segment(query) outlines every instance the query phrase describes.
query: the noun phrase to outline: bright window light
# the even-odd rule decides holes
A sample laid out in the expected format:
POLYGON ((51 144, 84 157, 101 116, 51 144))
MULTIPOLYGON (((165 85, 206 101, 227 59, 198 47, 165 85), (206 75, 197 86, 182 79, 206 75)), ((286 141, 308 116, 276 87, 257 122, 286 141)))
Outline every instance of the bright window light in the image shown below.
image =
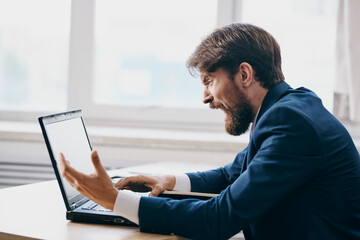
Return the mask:
POLYGON ((2 0, 0 3, 0 110, 28 111, 61 110, 66 109, 66 97, 68 58, 70 11, 70 0, 2 0))
POLYGON ((336 25, 337 9, 338 0, 274 0, 270 1, 266 0, 243 0, 242 15, 243 22, 251 23, 262 27, 273 35, 279 43, 282 54, 282 66, 286 81, 294 88, 302 86, 306 87, 312 90, 322 99, 325 106, 332 111, 333 103, 334 73, 335 53, 336 25))
POLYGON ((154 106, 178 108, 193 108, 202 107, 202 87, 200 81, 192 77, 188 72, 185 65, 187 59, 204 36, 212 31, 216 27, 217 5, 217 0, 183 0, 179 1, 157 0, 150 1, 146 0, 102 0, 96 2, 95 31, 95 70, 94 99, 97 104, 137 106, 154 106))

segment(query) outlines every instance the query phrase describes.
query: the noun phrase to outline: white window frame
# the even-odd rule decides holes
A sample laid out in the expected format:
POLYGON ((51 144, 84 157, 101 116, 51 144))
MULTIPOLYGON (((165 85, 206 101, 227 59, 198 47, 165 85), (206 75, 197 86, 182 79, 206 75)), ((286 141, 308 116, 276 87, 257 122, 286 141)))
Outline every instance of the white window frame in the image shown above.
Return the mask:
MULTIPOLYGON (((93 82, 94 57, 94 34, 95 0, 72 0, 70 55, 68 94, 69 94, 68 109, 76 109, 80 108, 85 109, 84 116, 92 120, 109 121, 125 126, 153 127, 180 128, 211 129, 215 127, 220 127, 223 131, 222 114, 204 109, 165 108, 159 107, 134 107, 106 105, 95 104, 92 97, 93 87, 89 82, 93 82), (78 93, 82 93, 81 98, 78 93)), ((217 26, 221 26, 230 23, 238 19, 235 13, 240 11, 235 11, 233 6, 240 6, 238 0, 218 0, 217 26)))
MULTIPOLYGON (((95 18, 95 0, 72 0, 71 7, 70 43, 69 52, 68 84, 67 93, 67 110, 79 109, 83 109, 83 113, 88 122, 96 124, 141 127, 152 127, 176 129, 223 130, 223 114, 216 111, 211 111, 207 109, 164 108, 160 107, 134 107, 114 105, 103 105, 95 104, 93 97, 94 65, 94 48, 95 36, 94 32, 95 18)), ((241 0, 218 0, 217 21, 217 26, 222 26, 240 20, 241 0)), ((51 114, 48 112, 0 111, 0 120, 31 121, 42 115, 51 114)))

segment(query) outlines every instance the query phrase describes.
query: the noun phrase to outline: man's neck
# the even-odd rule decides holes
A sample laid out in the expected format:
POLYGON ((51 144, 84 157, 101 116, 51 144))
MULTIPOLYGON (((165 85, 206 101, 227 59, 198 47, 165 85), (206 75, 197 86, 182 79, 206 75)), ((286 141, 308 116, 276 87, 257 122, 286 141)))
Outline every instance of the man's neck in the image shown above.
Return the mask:
MULTIPOLYGON (((250 98, 250 102, 252 106, 253 113, 255 118, 259 111, 265 97, 268 91, 268 89, 266 89, 260 86, 258 86, 254 91, 252 98, 250 98)), ((254 120, 255 122, 255 119, 254 120)))

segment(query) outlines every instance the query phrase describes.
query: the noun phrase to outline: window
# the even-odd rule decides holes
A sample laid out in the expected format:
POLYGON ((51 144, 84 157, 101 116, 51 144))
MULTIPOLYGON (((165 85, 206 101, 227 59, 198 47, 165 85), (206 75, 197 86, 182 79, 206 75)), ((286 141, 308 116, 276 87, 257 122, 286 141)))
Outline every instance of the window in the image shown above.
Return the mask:
POLYGON ((216 25, 216 0, 200 0, 196 1, 188 0, 175 1, 159 0, 136 0, 132 1, 122 0, 102 0, 95 3, 95 47, 94 100, 97 104, 137 106, 175 107, 188 108, 201 107, 202 86, 188 72, 184 64, 202 37, 214 29, 216 25))
POLYGON ((273 34, 278 41, 282 50, 283 68, 286 79, 293 87, 304 86, 314 90, 323 100, 326 107, 331 110, 334 78, 334 60, 337 0, 205 0, 190 1, 140 0, 127 1, 123 0, 74 0, 70 1, 42 0, 27 1, 23 0, 0 1, 0 119, 34 119, 42 112, 54 112, 69 109, 83 109, 87 121, 93 120, 105 125, 107 121, 125 126, 138 126, 178 128, 213 129, 223 130, 223 114, 219 111, 210 111, 201 103, 202 91, 200 80, 192 78, 185 67, 185 61, 203 37, 215 28, 236 21, 249 22, 260 26, 273 34), (31 117, 24 118, 27 110, 32 113, 31 117), (10 115, 9 109, 16 113, 10 115))
POLYGON ((294 88, 302 86, 306 87, 312 90, 323 100, 323 104, 331 111, 333 106, 335 50, 337 0, 274 0, 270 1, 264 0, 243 0, 242 11, 242 20, 262 27, 271 33, 277 40, 280 46, 282 55, 282 68, 285 76, 285 80, 294 88))
POLYGON ((32 1, 24 0, 10 0, 6 1, 0 1, 0 111, 60 111, 66 109, 67 68, 68 61, 68 51, 70 12, 70 1, 42 0, 36 0, 32 1))
POLYGON ((70 52, 69 87, 69 109, 83 108, 86 119, 101 119, 101 123, 108 121, 122 125, 177 128, 193 126, 202 127, 204 120, 211 124, 217 124, 222 126, 222 114, 208 111, 206 106, 201 104, 202 96, 202 87, 200 81, 191 77, 186 68, 185 62, 203 36, 212 31, 216 26, 218 11, 218 0, 180 1, 171 1, 159 0, 147 1, 143 0, 125 1, 106 0, 102 1, 74 1, 72 7, 72 20, 70 52))

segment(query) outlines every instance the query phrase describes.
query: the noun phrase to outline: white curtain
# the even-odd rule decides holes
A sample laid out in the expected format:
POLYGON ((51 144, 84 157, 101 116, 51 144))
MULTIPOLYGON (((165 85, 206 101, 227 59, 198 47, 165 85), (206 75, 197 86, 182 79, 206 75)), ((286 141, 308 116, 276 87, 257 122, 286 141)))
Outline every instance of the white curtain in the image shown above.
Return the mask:
POLYGON ((360 0, 339 0, 338 16, 337 23, 336 55, 335 73, 336 73, 335 83, 334 106, 334 113, 340 120, 349 120, 353 123, 360 123, 360 0))

